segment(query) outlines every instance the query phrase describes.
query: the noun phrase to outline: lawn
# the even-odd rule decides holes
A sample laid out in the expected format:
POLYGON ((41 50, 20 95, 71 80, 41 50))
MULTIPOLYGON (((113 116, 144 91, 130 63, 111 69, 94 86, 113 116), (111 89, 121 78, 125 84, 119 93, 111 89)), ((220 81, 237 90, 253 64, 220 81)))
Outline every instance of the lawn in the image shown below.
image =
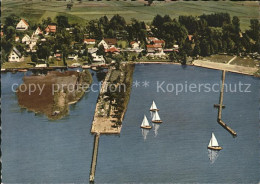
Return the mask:
POLYGON ((232 59, 234 56, 226 55, 211 55, 213 56, 205 57, 205 59, 206 59, 213 62, 224 63, 228 63, 228 61, 232 59))
POLYGON ((34 66, 28 63, 32 62, 31 61, 31 58, 29 57, 25 57, 24 61, 22 62, 16 62, 12 63, 8 62, 3 63, 1 67, 2 69, 17 68, 31 68, 34 66))
POLYGON ((260 61, 255 61, 254 59, 246 57, 237 57, 235 60, 230 63, 230 64, 235 65, 237 65, 249 67, 256 67, 257 64, 260 64, 260 61))
POLYGON ((149 7, 144 5, 144 1, 122 1, 124 0, 117 1, 113 0, 109 1, 91 1, 85 0, 81 3, 74 1, 71 11, 66 9, 67 2, 63 1, 56 1, 52 0, 52 2, 39 0, 28 1, 18 0, 14 0, 12 1, 2 1, 2 19, 12 13, 27 19, 30 22, 35 23, 39 23, 43 18, 50 17, 54 18, 57 15, 67 15, 72 23, 76 23, 84 24, 89 20, 100 18, 102 16, 106 15, 110 18, 115 14, 119 14, 125 18, 127 22, 130 22, 132 18, 147 22, 151 22, 154 16, 157 14, 165 15, 166 14, 173 18, 178 18, 179 15, 192 15, 197 16, 204 13, 207 14, 218 12, 227 12, 231 14, 231 16, 238 16, 240 19, 241 28, 244 30, 249 27, 250 19, 259 17, 258 10, 258 2, 254 1, 250 2, 218 1, 203 1, 198 2, 190 1, 173 1, 162 2, 154 1, 153 5, 149 7))

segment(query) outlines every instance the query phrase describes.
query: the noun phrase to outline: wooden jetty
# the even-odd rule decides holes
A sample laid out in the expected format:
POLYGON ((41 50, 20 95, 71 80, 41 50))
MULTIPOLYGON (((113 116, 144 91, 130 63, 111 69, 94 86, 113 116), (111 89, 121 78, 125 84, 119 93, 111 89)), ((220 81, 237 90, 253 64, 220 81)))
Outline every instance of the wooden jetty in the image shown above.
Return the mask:
POLYGON ((222 75, 222 83, 220 95, 219 104, 216 104, 213 106, 218 108, 218 116, 217 120, 219 124, 234 136, 237 136, 237 133, 231 128, 221 120, 222 116, 222 110, 225 106, 223 104, 224 89, 225 77, 225 70, 223 70, 222 75))
POLYGON ((95 174, 96 167, 97 161, 98 152, 99 140, 100 135, 98 132, 96 135, 95 133, 94 140, 93 149, 92 160, 90 174, 89 180, 90 182, 94 182, 95 174))

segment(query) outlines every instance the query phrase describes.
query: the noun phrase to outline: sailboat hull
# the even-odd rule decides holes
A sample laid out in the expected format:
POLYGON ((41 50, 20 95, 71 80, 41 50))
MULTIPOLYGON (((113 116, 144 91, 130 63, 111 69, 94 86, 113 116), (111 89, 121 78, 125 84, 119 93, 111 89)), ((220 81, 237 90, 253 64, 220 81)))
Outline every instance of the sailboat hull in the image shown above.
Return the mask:
POLYGON ((222 147, 220 146, 208 146, 208 149, 215 150, 222 150, 222 147))
POLYGON ((153 123, 162 123, 162 120, 152 120, 153 123))
POLYGON ((150 111, 155 112, 155 111, 159 111, 159 109, 150 109, 150 111))
POLYGON ((141 128, 146 129, 151 129, 153 127, 151 126, 141 126, 141 128))

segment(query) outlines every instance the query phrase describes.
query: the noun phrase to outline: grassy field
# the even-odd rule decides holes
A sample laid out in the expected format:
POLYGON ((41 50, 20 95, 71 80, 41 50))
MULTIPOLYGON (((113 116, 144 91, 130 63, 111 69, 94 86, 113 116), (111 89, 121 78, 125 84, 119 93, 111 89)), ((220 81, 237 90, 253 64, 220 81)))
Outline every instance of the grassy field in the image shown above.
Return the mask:
POLYGON ((205 59, 206 59, 213 62, 224 63, 228 63, 228 61, 232 59, 234 56, 226 55, 211 55, 213 56, 205 57, 205 59))
POLYGON ((253 60, 255 59, 244 57, 237 57, 235 60, 230 63, 230 64, 235 65, 237 65, 249 67, 255 67, 258 65, 256 64, 260 64, 260 62, 258 61, 253 60))
POLYGON ((125 17, 127 22, 131 22, 131 18, 135 18, 142 21, 150 22, 157 13, 163 15, 167 14, 176 19, 180 15, 193 15, 197 16, 204 13, 207 14, 218 12, 225 12, 230 13, 232 16, 237 15, 240 19, 241 27, 244 31, 249 25, 249 20, 252 18, 259 18, 258 8, 259 6, 257 1, 251 2, 212 1, 196 2, 192 1, 160 2, 155 1, 153 5, 149 7, 144 5, 144 0, 134 1, 122 1, 124 0, 117 1, 113 0, 109 1, 89 1, 85 0, 81 3, 75 1, 71 10, 67 10, 66 7, 67 2, 52 0, 45 1, 37 0, 28 1, 24 0, 14 0, 10 1, 2 1, 2 19, 12 13, 13 13, 26 19, 31 23, 38 23, 44 18, 49 17, 53 18, 58 15, 67 15, 72 23, 76 23, 85 24, 88 20, 100 18, 102 16, 107 15, 110 19, 115 13, 125 17))

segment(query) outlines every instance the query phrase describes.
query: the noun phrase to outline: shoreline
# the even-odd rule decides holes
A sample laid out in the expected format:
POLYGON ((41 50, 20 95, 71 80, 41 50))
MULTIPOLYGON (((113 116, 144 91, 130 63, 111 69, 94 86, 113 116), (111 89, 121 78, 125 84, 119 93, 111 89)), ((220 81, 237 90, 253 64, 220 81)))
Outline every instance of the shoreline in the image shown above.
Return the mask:
MULTIPOLYGON (((258 77, 259 78, 260 76, 256 76, 255 74, 258 70, 257 68, 241 66, 237 65, 229 65, 221 63, 217 63, 209 61, 199 60, 194 60, 192 64, 186 64, 186 66, 192 66, 204 68, 209 69, 218 70, 222 71, 223 70, 233 73, 235 73, 243 75, 258 77), (245 70, 244 72, 244 69, 247 69, 247 71, 245 70), (248 69, 250 70, 252 71, 248 71, 248 69)), ((1 69, 1 73, 10 72, 27 72, 22 70, 25 70, 30 71, 43 70, 47 70, 47 71, 59 69, 68 69, 68 67, 62 66, 51 66, 53 67, 49 67, 29 68, 15 68, 1 69)), ((180 63, 165 61, 142 61, 140 62, 131 62, 134 64, 156 64, 175 65, 183 65, 180 63)), ((100 67, 102 69, 107 69, 107 66, 97 66, 100 67)), ((88 68, 77 67, 75 68, 79 68, 86 69, 88 68)), ((91 65, 90 67, 88 69, 91 69, 91 65)))

